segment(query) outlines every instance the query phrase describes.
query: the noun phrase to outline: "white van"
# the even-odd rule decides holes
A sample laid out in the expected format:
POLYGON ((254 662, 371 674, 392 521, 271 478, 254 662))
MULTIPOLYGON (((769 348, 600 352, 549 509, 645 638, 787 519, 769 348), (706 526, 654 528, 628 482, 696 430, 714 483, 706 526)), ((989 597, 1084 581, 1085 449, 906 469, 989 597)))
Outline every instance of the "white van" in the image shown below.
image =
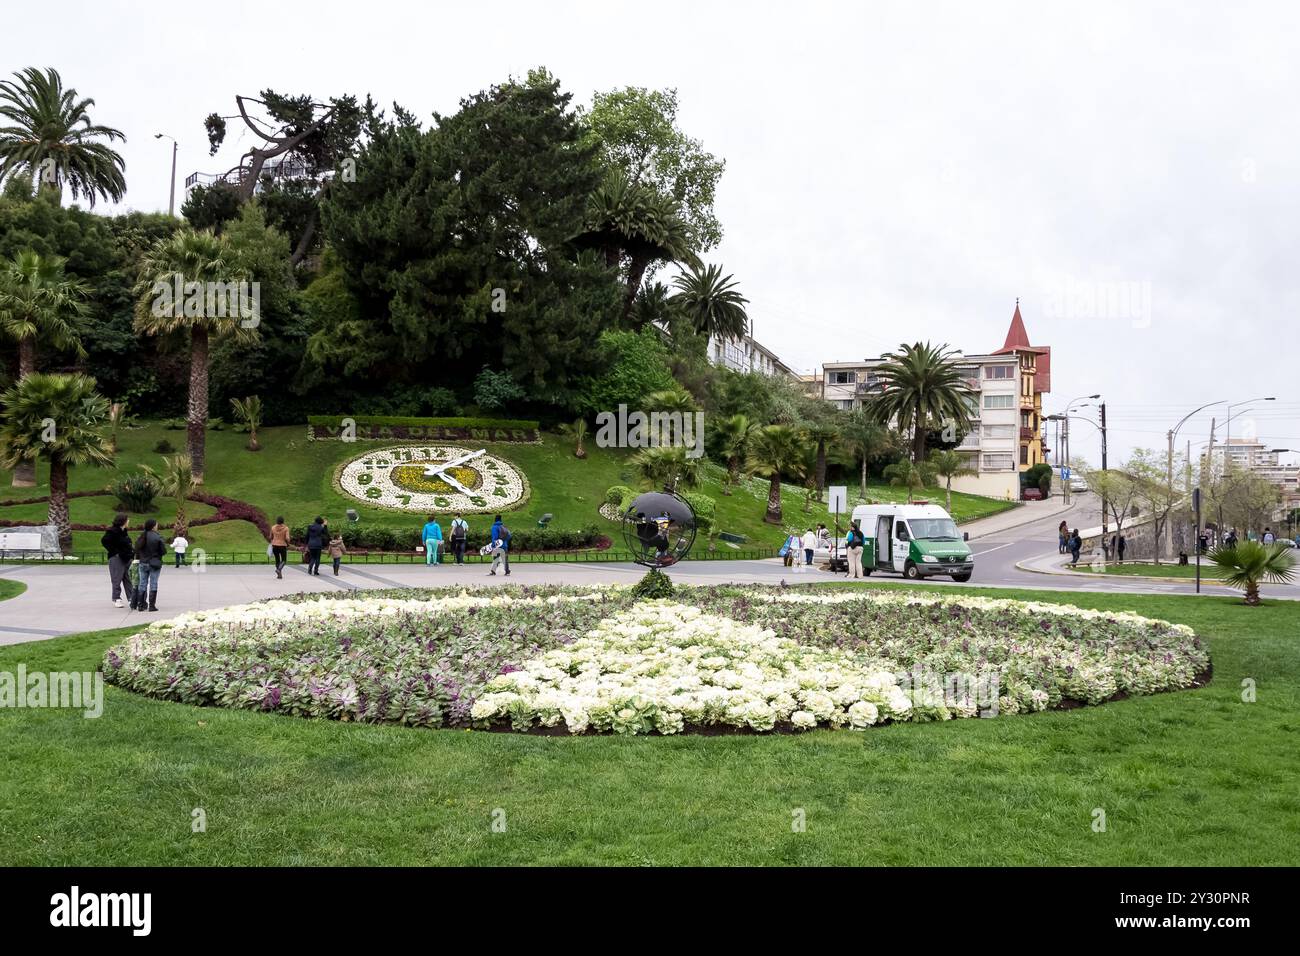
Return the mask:
POLYGON ((958 582, 970 581, 974 565, 972 552, 948 512, 940 506, 928 504, 883 504, 858 505, 852 512, 852 520, 857 521, 865 539, 862 561, 865 574, 877 571, 899 573, 911 579, 945 574, 958 582))

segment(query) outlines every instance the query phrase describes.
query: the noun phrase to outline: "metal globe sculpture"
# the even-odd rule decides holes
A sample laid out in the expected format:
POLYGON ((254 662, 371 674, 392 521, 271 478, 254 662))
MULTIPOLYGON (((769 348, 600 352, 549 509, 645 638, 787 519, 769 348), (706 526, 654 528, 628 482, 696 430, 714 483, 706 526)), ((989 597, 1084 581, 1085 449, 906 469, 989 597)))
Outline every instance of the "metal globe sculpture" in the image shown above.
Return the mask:
POLYGON ((694 513, 688 503, 676 494, 668 492, 646 492, 634 499, 622 515, 622 530, 625 543, 637 564, 654 569, 660 569, 673 565, 686 556, 695 541, 697 529, 694 513))

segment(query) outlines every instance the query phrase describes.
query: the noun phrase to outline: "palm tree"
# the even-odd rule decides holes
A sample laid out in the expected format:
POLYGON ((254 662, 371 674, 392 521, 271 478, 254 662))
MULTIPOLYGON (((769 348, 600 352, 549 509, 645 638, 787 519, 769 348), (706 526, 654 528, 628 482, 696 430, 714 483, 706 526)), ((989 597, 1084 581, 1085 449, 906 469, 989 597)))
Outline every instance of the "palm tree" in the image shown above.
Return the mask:
POLYGON ((957 353, 942 347, 928 343, 901 344, 899 352, 887 354, 877 372, 884 390, 870 401, 869 410, 874 419, 884 425, 895 419, 901 432, 912 432, 912 461, 919 462, 926 458, 926 431, 933 424, 951 421, 960 428, 969 429, 971 412, 967 403, 972 393, 950 359, 957 353))
POLYGON ((702 270, 697 266, 692 266, 672 281, 677 290, 671 300, 697 334, 715 336, 725 339, 740 339, 749 332, 749 322, 745 306, 749 301, 740 294, 731 275, 723 276, 720 266, 710 265, 702 270))
POLYGON ((951 449, 933 453, 928 460, 935 475, 945 478, 946 510, 951 514, 951 482, 954 477, 976 475, 977 472, 967 467, 965 461, 961 455, 951 449))
POLYGON ((161 240, 145 255, 141 265, 141 277, 135 288, 137 302, 135 324, 137 331, 153 335, 189 334, 190 370, 187 415, 188 450, 196 484, 202 484, 205 470, 205 442, 208 412, 210 341, 213 337, 230 338, 242 343, 257 341, 256 328, 244 326, 238 312, 222 308, 218 314, 210 314, 207 308, 189 309, 174 296, 163 296, 160 291, 178 281, 183 285, 192 282, 211 289, 210 283, 230 283, 242 278, 223 241, 210 232, 182 229, 161 240))
POLYGON ((727 469, 722 490, 723 495, 731 496, 732 488, 739 480, 741 468, 746 456, 749 443, 760 426, 743 414, 735 414, 713 425, 713 433, 717 438, 717 450, 726 459, 727 469))
POLYGON ((580 248, 596 248, 604 257, 607 265, 614 267, 626 261, 626 282, 622 317, 625 322, 631 315, 644 277, 651 264, 662 262, 697 263, 690 231, 676 203, 628 180, 622 171, 614 171, 593 194, 588 202, 586 230, 573 241, 580 248))
POLYGON ((1294 579, 1294 561, 1287 546, 1278 544, 1268 545, 1252 541, 1243 541, 1232 547, 1220 547, 1210 552, 1209 559, 1222 570, 1222 582, 1231 587, 1243 588, 1245 595, 1244 604, 1257 607, 1260 602, 1259 586, 1261 581, 1272 583, 1287 583, 1294 579))
POLYGON ((253 395, 243 399, 231 398, 232 411, 236 418, 249 428, 250 436, 247 446, 248 451, 260 451, 260 445, 257 439, 257 430, 263 419, 263 409, 260 397, 253 395))
POLYGON ((194 492, 199 484, 194 475, 190 458, 182 453, 174 456, 162 458, 163 464, 160 472, 155 472, 146 466, 142 466, 145 472, 157 478, 163 493, 174 500, 176 508, 176 515, 173 525, 173 533, 184 535, 188 530, 188 522, 184 504, 194 492))
MULTIPOLYGON (((79 279, 68 277, 64 270, 65 259, 54 256, 42 256, 28 248, 0 266, 0 330, 18 345, 18 374, 20 380, 36 370, 36 341, 40 336, 61 349, 72 350, 81 358, 85 355, 75 323, 87 312, 86 300, 91 289, 79 279)), ((13 474, 12 485, 29 488, 35 484, 34 465, 24 462, 13 474)))
POLYGON ((856 460, 860 462, 860 490, 859 497, 864 503, 867 499, 867 487, 868 467, 871 459, 888 453, 896 447, 896 439, 893 432, 859 411, 852 414, 846 421, 842 430, 843 440, 856 460))
POLYGON ((95 104, 94 99, 79 98, 76 89, 64 89, 58 71, 28 68, 14 74, 13 80, 0 82, 0 121, 7 120, 10 125, 0 126, 0 181, 21 170, 32 176, 40 175, 41 188, 48 189, 60 204, 64 182, 70 185, 74 199, 84 196, 92 208, 98 196, 119 202, 126 192, 123 157, 102 141, 126 140, 121 131, 92 123, 88 112, 95 104))
POLYGON ((118 432, 126 418, 127 403, 123 402, 115 402, 110 405, 108 417, 110 428, 110 446, 112 453, 116 455, 118 448, 118 432))
POLYGON ((49 462, 50 494, 48 510, 49 522, 57 526, 61 548, 68 551, 73 544, 68 505, 68 467, 88 464, 105 467, 113 465, 113 457, 108 440, 102 432, 108 416, 108 401, 95 391, 95 379, 82 375, 31 373, 0 395, 0 467, 12 468, 44 458, 49 462))
POLYGON ((840 426, 832 420, 815 421, 804 428, 804 436, 815 448, 815 459, 812 476, 817 500, 821 502, 825 484, 827 465, 827 445, 840 437, 840 426))
POLYGON ((749 474, 769 479, 769 491, 764 521, 779 525, 782 521, 781 482, 782 476, 797 480, 803 479, 805 472, 805 447, 798 430, 788 425, 769 425, 756 432, 749 444, 747 467, 749 474))
POLYGON ((915 462, 905 458, 886 467, 883 473, 889 480, 891 486, 907 488, 907 502, 912 503, 915 492, 922 490, 933 480, 933 469, 928 461, 915 462))
POLYGON ((573 456, 578 459, 584 459, 588 456, 583 443, 588 433, 588 424, 586 418, 578 418, 574 422, 560 424, 558 430, 560 434, 574 439, 576 445, 573 456))
POLYGON ((659 487, 666 491, 675 493, 679 486, 689 488, 698 485, 700 474, 700 459, 687 457, 686 448, 675 446, 652 446, 642 450, 631 458, 630 462, 639 474, 643 485, 651 489, 659 487))

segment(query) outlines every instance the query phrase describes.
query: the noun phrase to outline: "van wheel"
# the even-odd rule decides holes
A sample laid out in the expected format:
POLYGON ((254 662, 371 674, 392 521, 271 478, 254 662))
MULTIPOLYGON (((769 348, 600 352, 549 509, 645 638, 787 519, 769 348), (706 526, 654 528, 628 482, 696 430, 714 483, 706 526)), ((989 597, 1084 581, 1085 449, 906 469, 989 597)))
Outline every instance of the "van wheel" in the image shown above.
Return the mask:
POLYGON ((874 570, 870 568, 865 568, 861 570, 865 576, 870 576, 874 570))
POLYGON ((959 583, 963 583, 968 582, 971 578, 971 572, 966 572, 964 573, 952 575, 952 580, 959 583))
POLYGON ((916 580, 920 578, 920 573, 915 563, 909 560, 905 563, 904 576, 909 579, 916 580))

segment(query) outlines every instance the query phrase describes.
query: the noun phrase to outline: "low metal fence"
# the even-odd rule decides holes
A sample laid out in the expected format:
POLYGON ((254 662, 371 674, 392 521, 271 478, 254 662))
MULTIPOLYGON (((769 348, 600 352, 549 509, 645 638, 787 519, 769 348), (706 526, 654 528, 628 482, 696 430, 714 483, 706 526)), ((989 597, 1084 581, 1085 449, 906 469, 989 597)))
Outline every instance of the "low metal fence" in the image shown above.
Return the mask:
MULTIPOLYGON (((510 552, 510 563, 629 563, 633 561, 632 553, 610 549, 536 552, 510 552)), ((106 565, 109 557, 104 551, 77 551, 58 557, 48 557, 40 554, 25 556, 9 553, 0 557, 0 564, 48 563, 67 566, 77 564, 106 565)), ((426 558, 422 552, 359 552, 343 555, 342 564, 393 564, 425 564, 426 558)), ((730 547, 713 551, 691 551, 684 560, 690 561, 729 560, 755 560, 776 557, 779 552, 774 548, 750 548, 734 549, 730 547)), ((214 565, 249 565, 270 564, 273 560, 263 552, 203 552, 203 562, 214 565)), ((465 554, 465 563, 488 564, 493 558, 474 552, 465 554)), ((305 556, 296 550, 290 552, 290 564, 305 562, 305 556)), ((444 552, 441 563, 454 563, 454 555, 444 552)), ((198 548, 187 554, 186 565, 193 564, 198 548)), ((172 567, 175 558, 169 554, 164 560, 164 567, 172 567)), ((331 559, 323 552, 322 563, 327 565, 331 559)))

